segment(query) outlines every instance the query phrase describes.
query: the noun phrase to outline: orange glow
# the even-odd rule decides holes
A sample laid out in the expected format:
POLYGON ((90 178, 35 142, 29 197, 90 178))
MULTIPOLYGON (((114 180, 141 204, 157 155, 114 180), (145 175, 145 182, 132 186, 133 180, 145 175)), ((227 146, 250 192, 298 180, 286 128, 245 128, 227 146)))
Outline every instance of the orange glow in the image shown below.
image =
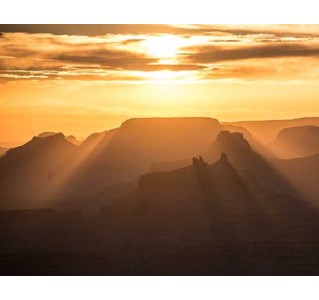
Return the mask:
POLYGON ((119 24, 119 32, 87 35, 83 33, 72 34, 50 33, 4 32, 0 40, 0 143, 25 141, 43 131, 56 131, 83 137, 91 133, 119 126, 124 120, 135 117, 194 116, 215 117, 222 121, 293 118, 319 115, 318 86, 319 63, 317 57, 318 48, 317 37, 312 37, 319 29, 316 25, 293 25, 289 26, 271 25, 162 25, 159 32, 150 32, 147 25, 140 27, 137 34, 130 30, 122 31, 119 24), (303 39, 302 33, 309 37, 303 39))

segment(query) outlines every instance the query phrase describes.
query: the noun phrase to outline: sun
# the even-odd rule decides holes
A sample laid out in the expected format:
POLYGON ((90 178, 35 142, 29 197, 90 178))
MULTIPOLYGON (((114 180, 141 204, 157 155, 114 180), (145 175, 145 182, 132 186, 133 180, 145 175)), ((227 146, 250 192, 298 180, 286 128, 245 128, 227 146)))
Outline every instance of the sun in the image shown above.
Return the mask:
POLYGON ((175 57, 178 53, 179 48, 183 46, 185 44, 182 38, 171 35, 166 35, 164 36, 148 37, 143 43, 147 53, 152 56, 154 57, 161 58, 171 58, 175 57))

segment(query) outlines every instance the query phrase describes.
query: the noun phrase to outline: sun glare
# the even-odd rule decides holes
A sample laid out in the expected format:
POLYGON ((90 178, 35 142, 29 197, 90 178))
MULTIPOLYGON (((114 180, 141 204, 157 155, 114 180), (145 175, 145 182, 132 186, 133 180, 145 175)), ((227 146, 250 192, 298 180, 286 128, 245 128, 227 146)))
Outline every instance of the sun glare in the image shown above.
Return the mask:
POLYGON ((177 75, 176 72, 172 71, 165 70, 161 71, 153 72, 148 75, 149 79, 160 80, 165 80, 176 79, 177 75))
POLYGON ((144 80, 148 82, 161 83, 175 84, 180 83, 186 84, 187 83, 194 82, 195 79, 196 81, 196 74, 193 73, 193 71, 178 71, 162 70, 160 71, 146 72, 140 71, 132 72, 132 75, 137 76, 144 79, 144 80))
POLYGON ((149 54, 149 55, 160 58, 170 58, 176 56, 180 47, 184 46, 185 43, 182 38, 177 37, 172 35, 168 35, 164 36, 152 37, 147 38, 144 42, 144 46, 149 54))

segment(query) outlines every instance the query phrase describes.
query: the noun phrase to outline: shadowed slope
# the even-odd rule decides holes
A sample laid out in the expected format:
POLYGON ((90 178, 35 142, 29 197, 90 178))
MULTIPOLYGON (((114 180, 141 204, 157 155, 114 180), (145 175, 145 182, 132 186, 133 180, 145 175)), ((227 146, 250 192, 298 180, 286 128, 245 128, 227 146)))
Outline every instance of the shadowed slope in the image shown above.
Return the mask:
MULTIPOLYGON (((108 225, 112 228, 111 234, 118 236, 134 236, 153 237, 183 235, 209 235, 215 239, 237 239, 274 237, 283 234, 287 236, 293 232, 280 227, 279 222, 275 221, 276 216, 294 214, 306 214, 310 212, 307 205, 303 202, 274 192, 260 185, 250 174, 236 170, 229 162, 224 153, 220 160, 212 165, 205 164, 201 159, 193 158, 193 165, 170 172, 154 173, 145 175, 141 177, 138 188, 131 193, 113 202, 113 204, 104 208, 102 212, 108 225)), ((295 228, 293 234, 297 234, 299 230, 295 228)))
POLYGON ((288 182, 298 190, 299 194, 311 204, 318 208, 319 206, 319 190, 318 186, 319 174, 319 155, 314 155, 312 156, 292 159, 282 160, 273 160, 273 164, 285 177, 288 182))

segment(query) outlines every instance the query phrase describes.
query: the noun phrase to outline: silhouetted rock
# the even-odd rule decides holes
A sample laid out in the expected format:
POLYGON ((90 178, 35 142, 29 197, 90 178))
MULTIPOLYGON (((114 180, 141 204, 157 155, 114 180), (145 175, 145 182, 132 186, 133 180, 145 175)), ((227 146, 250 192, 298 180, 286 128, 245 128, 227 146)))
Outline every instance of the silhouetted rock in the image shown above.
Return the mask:
POLYGON ((68 137, 67 135, 66 140, 75 145, 79 145, 82 143, 78 140, 77 140, 75 136, 71 135, 69 136, 68 137))
MULTIPOLYGON (((135 235, 145 235, 154 237, 165 235, 175 235, 179 233, 207 235, 214 239, 227 238, 258 238, 283 234, 289 237, 289 229, 281 231, 278 223, 275 230, 269 221, 275 215, 307 214, 310 210, 306 204, 300 200, 294 199, 287 196, 278 194, 264 187, 252 175, 236 170, 222 155, 220 160, 211 166, 195 158, 194 165, 170 172, 154 173, 142 176, 137 189, 113 202, 110 206, 103 208, 102 213, 106 219, 106 227, 111 226, 116 231, 108 233, 122 236, 135 235)), ((300 231, 293 227, 294 234, 300 231)))
POLYGON ((225 153, 221 153, 221 161, 227 162, 228 161, 227 154, 225 153))
MULTIPOLYGON (((81 142, 77 140, 75 136, 71 135, 64 138, 66 139, 66 140, 73 144, 78 145, 81 143, 81 142)), ((42 132, 44 133, 40 133, 37 137, 41 138, 45 138, 51 136, 57 135, 59 133, 53 132, 42 132)))
POLYGON ((192 159, 193 163, 193 166, 196 168, 198 168, 199 164, 199 161, 197 157, 193 157, 192 159))

